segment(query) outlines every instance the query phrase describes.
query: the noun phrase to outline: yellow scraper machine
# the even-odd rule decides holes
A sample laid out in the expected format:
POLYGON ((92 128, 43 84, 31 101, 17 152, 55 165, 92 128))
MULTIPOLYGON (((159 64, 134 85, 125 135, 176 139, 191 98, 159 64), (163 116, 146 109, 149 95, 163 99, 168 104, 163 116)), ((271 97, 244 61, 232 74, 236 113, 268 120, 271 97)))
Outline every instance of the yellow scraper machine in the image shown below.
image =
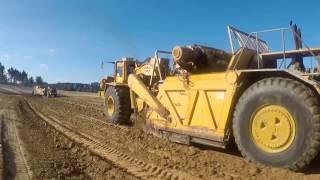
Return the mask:
POLYGON ((291 25, 287 28, 273 29, 250 33, 243 32, 229 25, 228 32, 231 48, 231 53, 218 49, 199 45, 181 46, 174 47, 172 52, 162 51, 156 51, 155 55, 142 62, 129 58, 125 58, 114 63, 114 76, 111 82, 106 82, 101 86, 104 93, 107 120, 111 123, 120 124, 128 123, 132 114, 143 118, 145 131, 155 135, 178 143, 189 144, 195 143, 226 148, 228 144, 234 140, 242 154, 246 159, 255 163, 298 170, 308 165, 317 156, 320 145, 320 133, 319 84, 318 57, 320 53, 320 48, 309 48, 301 38, 301 32, 296 25, 291 25), (281 47, 279 51, 273 51, 268 47, 268 43, 260 38, 268 32, 272 32, 282 39, 278 40, 281 47), (288 49, 288 41, 291 42, 292 49, 288 49), (288 34, 294 38, 284 38, 288 34))

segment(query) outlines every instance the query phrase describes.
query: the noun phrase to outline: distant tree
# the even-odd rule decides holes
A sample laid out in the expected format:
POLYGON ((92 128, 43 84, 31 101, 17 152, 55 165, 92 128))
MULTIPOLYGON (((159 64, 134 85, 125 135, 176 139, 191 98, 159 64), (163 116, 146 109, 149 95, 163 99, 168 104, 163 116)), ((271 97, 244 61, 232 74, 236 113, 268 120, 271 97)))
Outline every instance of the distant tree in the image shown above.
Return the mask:
POLYGON ((0 61, 0 83, 6 83, 7 82, 7 78, 5 72, 5 68, 0 61))
POLYGON ((44 84, 44 82, 41 76, 37 76, 36 79, 36 84, 44 84))
POLYGON ((19 79, 22 83, 23 84, 27 84, 28 82, 28 74, 23 70, 20 74, 19 72, 20 76, 19 79))
POLYGON ((18 70, 12 67, 8 69, 8 74, 10 77, 11 84, 12 83, 16 84, 18 81, 21 82, 22 82, 22 76, 23 78, 22 72, 21 72, 18 70))
POLYGON ((1 82, 1 75, 5 75, 4 77, 6 81, 4 82, 9 82, 13 84, 31 85, 35 83, 35 81, 39 84, 46 84, 43 80, 41 76, 36 77, 36 81, 33 77, 28 78, 28 73, 24 70, 20 71, 12 67, 11 66, 8 70, 7 68, 7 75, 6 77, 5 70, 1 63, 0 64, 0 84, 1 82))
POLYGON ((28 81, 29 81, 28 84, 33 85, 35 82, 33 77, 31 76, 28 81))
POLYGON ((15 69, 12 67, 7 70, 8 71, 9 79, 11 83, 15 83, 16 82, 15 77, 16 76, 15 73, 15 69))
POLYGON ((20 83, 22 83, 22 78, 23 80, 22 76, 22 72, 18 71, 20 70, 15 69, 16 81, 20 83))

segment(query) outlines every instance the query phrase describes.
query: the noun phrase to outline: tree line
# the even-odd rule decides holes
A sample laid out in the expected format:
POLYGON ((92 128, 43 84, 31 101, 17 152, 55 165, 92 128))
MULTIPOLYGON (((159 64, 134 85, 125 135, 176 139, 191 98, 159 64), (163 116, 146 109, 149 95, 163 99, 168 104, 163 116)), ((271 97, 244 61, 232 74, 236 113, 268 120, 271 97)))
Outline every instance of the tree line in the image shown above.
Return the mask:
POLYGON ((47 84, 43 79, 41 76, 36 76, 35 78, 31 76, 29 76, 27 72, 23 70, 21 71, 12 67, 10 67, 7 71, 0 61, 0 83, 9 84, 29 85, 39 84, 37 85, 47 84))
POLYGON ((98 92, 99 87, 99 83, 98 82, 94 82, 90 84, 76 83, 58 83, 54 85, 57 88, 61 90, 71 91, 88 92, 98 92))
MULTIPOLYGON (((26 86, 41 85, 49 85, 49 84, 45 82, 41 76, 35 76, 37 77, 29 76, 28 73, 24 70, 21 71, 15 68, 11 67, 10 68, 6 70, 4 66, 0 61, 0 84, 13 84, 26 86)), ((76 83, 64 83, 50 84, 50 86, 53 86, 61 90, 75 91, 90 92, 97 92, 99 88, 99 82, 95 82, 90 84, 76 83)))

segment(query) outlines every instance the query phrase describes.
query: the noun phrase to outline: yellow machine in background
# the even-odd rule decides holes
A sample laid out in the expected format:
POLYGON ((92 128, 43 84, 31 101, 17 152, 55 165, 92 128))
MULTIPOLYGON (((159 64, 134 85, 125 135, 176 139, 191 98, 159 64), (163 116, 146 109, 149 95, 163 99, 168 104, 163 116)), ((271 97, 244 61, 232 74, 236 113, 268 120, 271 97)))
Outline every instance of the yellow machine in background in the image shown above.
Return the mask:
POLYGON ((237 145, 243 156, 251 161, 271 166, 289 168, 295 170, 305 167, 318 153, 320 145, 319 73, 316 68, 306 68, 303 61, 303 57, 316 57, 320 52, 320 48, 302 48, 301 32, 294 25, 289 28, 274 29, 270 31, 289 31, 293 33, 296 49, 273 52, 269 50, 266 42, 258 38, 259 33, 270 32, 264 31, 249 34, 228 26, 228 30, 232 52, 230 53, 214 48, 199 45, 183 46, 176 46, 172 52, 173 61, 159 57, 159 52, 169 53, 165 51, 157 51, 155 56, 142 63, 130 59, 116 60, 114 82, 105 83, 105 101, 107 118, 109 122, 119 124, 128 122, 131 114, 145 114, 145 130, 159 137, 180 143, 187 144, 195 143, 221 147, 225 148, 234 138, 237 145), (235 50, 235 39, 238 43, 238 49, 235 50))
POLYGON ((98 96, 103 97, 104 97, 107 83, 113 82, 114 80, 114 78, 109 76, 106 77, 101 79, 99 85, 98 96))

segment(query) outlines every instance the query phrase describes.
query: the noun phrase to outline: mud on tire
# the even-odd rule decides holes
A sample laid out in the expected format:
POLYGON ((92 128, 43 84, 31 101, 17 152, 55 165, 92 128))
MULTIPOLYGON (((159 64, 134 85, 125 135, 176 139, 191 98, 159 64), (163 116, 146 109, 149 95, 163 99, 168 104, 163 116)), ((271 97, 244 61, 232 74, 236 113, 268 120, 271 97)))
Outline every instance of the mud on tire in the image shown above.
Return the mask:
POLYGON ((281 78, 269 78, 256 82, 247 89, 240 98, 236 106, 233 118, 233 132, 236 143, 243 156, 248 160, 256 163, 278 167, 288 168, 294 170, 299 170, 305 167, 315 158, 318 153, 320 145, 320 119, 319 102, 318 98, 312 90, 300 82, 289 79, 281 78), (289 147, 280 152, 268 152, 257 146, 251 132, 251 118, 258 108, 266 104, 273 104, 286 108, 293 118, 295 125, 295 135, 289 147))
POLYGON ((132 113, 130 102, 130 97, 128 88, 124 87, 115 87, 111 86, 109 87, 108 87, 105 93, 105 105, 107 121, 110 123, 115 124, 124 124, 129 123, 130 119, 131 111, 132 113), (113 109, 113 113, 110 112, 110 109, 113 109), (109 102, 113 100, 113 103, 109 102), (114 106, 112 107, 109 106, 114 106))

